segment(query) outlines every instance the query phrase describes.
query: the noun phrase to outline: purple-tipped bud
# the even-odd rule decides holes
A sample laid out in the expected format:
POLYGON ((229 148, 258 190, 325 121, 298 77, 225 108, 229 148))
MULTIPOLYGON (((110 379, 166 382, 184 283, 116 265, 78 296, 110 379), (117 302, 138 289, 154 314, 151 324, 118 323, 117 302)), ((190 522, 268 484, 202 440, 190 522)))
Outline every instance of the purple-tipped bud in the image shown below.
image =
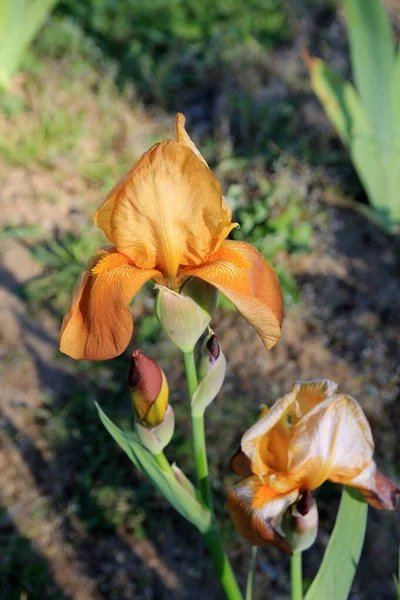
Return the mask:
POLYGON ((138 419, 146 426, 151 427, 155 427, 161 423, 164 419, 168 404, 168 384, 162 369, 158 366, 156 362, 139 350, 136 350, 132 355, 128 378, 128 383, 131 389, 132 402, 135 413, 138 419))
POLYGON ((199 415, 203 414, 208 405, 212 402, 220 390, 225 377, 226 367, 226 361, 217 337, 211 331, 204 341, 200 351, 198 366, 199 383, 192 400, 193 414, 199 415))
POLYGON ((213 333, 209 338, 206 344, 207 349, 212 359, 216 360, 220 357, 221 347, 217 338, 213 333))

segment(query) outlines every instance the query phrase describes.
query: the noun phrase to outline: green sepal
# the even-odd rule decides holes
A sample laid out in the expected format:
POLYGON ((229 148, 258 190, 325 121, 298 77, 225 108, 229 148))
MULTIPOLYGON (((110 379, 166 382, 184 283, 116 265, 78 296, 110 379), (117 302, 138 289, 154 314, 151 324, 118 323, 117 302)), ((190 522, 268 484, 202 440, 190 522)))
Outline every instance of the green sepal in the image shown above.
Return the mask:
POLYGON ((128 435, 122 431, 110 420, 97 403, 95 403, 100 419, 107 430, 117 443, 124 451, 128 456, 134 465, 147 477, 162 496, 168 500, 172 505, 184 518, 190 522, 202 533, 208 532, 211 525, 211 514, 206 510, 200 504, 177 480, 174 475, 162 470, 150 452, 141 445, 136 434, 133 432, 128 435))
POLYGON ((347 600, 359 561, 364 540, 367 520, 368 505, 359 491, 354 488, 346 487, 343 491, 336 522, 320 567, 306 595, 304 600, 347 600))

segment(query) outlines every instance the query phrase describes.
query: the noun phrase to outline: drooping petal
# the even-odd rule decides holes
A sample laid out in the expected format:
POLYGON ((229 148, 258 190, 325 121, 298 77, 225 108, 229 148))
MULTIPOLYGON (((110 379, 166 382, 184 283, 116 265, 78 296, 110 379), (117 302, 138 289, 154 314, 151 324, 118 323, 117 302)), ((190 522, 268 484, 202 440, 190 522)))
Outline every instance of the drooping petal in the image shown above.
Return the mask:
POLYGON ((268 349, 272 348, 280 337, 280 328, 283 317, 283 303, 279 280, 274 270, 254 247, 245 242, 226 240, 221 243, 220 250, 210 257, 200 266, 186 269, 182 274, 198 277, 212 284, 234 304, 244 317, 255 329, 268 349))
POLYGON ((335 395, 320 403, 303 417, 295 427, 289 446, 289 455, 288 470, 291 476, 301 488, 315 489, 328 479, 338 482, 347 481, 356 477, 371 463, 374 450, 374 446, 370 427, 362 410, 357 401, 347 395, 335 395))
POLYGON ((295 502, 299 495, 299 491, 295 489, 285 494, 278 494, 272 488, 262 485, 258 477, 250 477, 235 486, 228 491, 227 504, 228 510, 235 527, 242 537, 252 545, 263 545, 271 543, 291 554, 292 552, 280 529, 280 524, 283 515, 289 506, 295 502))
POLYGON ((214 242, 228 225, 219 182, 206 165, 187 145, 167 140, 152 148, 126 176, 115 187, 106 203, 100 208, 95 217, 95 221, 105 232, 119 250, 131 258, 137 266, 143 269, 158 268, 168 279, 171 287, 175 287, 175 279, 180 265, 195 265, 200 263, 213 246, 214 242))
POLYGON ((375 462, 371 461, 367 467, 357 476, 351 479, 346 479, 344 476, 333 480, 346 485, 356 487, 360 489, 368 503, 374 508, 379 509, 393 510, 396 508, 397 498, 400 494, 400 487, 377 470, 375 462))
POLYGON ((230 466, 233 472, 243 478, 247 478, 252 476, 253 474, 251 467, 251 463, 248 457, 244 453, 240 447, 231 459, 230 466))
POLYGON ((147 280, 162 276, 156 269, 142 270, 132 265, 132 261, 127 257, 113 249, 102 249, 95 254, 76 286, 73 296, 63 322, 60 337, 60 350, 75 359, 101 360, 115 357, 123 352, 131 339, 133 328, 133 322, 129 309, 129 305, 133 297, 147 280))

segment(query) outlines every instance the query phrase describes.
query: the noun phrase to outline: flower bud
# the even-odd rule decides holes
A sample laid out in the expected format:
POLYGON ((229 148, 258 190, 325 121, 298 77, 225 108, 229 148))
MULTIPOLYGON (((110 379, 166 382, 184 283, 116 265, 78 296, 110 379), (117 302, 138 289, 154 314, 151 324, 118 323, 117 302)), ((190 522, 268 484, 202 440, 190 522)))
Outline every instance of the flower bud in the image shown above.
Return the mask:
POLYGON ((154 455, 159 454, 168 445, 172 438, 174 432, 175 422, 173 408, 168 404, 163 421, 158 425, 152 428, 147 427, 137 419, 135 422, 135 429, 141 444, 154 455))
POLYGON ((136 416, 141 422, 145 426, 153 428, 159 425, 163 422, 167 410, 168 402, 168 384, 164 373, 157 363, 139 350, 133 352, 129 373, 128 382, 131 389, 131 393, 133 406, 136 416))
POLYGON ((197 278, 191 278, 183 287, 180 294, 162 286, 158 286, 158 292, 155 309, 157 317, 163 329, 174 344, 183 352, 191 352, 195 345, 208 325, 216 306, 217 290, 205 282, 197 278))
POLYGON ((308 549, 315 541, 318 529, 318 512, 316 503, 310 491, 306 490, 297 502, 287 509, 283 517, 281 527, 285 535, 287 541, 293 551, 303 551, 308 549))
POLYGON ((211 331, 204 341, 200 353, 198 366, 199 382, 192 399, 192 408, 194 416, 201 416, 207 407, 214 399, 220 390, 224 381, 226 369, 226 361, 217 337, 211 331))

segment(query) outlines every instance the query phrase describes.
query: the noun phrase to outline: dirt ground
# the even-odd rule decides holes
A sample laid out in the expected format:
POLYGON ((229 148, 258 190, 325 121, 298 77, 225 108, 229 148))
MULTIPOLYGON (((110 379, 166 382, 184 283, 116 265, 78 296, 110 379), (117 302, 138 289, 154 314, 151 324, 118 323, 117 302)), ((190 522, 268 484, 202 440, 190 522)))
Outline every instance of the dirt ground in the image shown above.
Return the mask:
MULTIPOLYGON (((20 295, 21 285, 40 273, 40 267, 20 241, 0 239, 0 372, 1 390, 0 419, 0 542, 8 538, 14 545, 23 541, 23 562, 46 564, 41 599, 114 600, 222 599, 222 594, 197 534, 152 492, 147 490, 152 515, 160 517, 145 538, 127 527, 88 527, 68 500, 75 486, 81 486, 79 449, 73 446, 53 446, 44 432, 52 418, 48 408, 50 399, 62 416, 72 390, 85 390, 90 402, 90 389, 85 382, 85 371, 78 370, 74 362, 58 354, 59 322, 47 310, 33 311, 20 295)), ((213 322, 228 361, 228 376, 218 399, 209 411, 207 431, 216 492, 223 522, 228 519, 223 511, 224 486, 235 481, 228 474, 229 455, 236 450, 245 423, 250 424, 260 403, 270 403, 289 390, 296 379, 331 378, 362 404, 372 428, 376 444, 376 459, 383 473, 400 480, 400 448, 397 437, 400 426, 400 331, 398 315, 400 303, 400 238, 383 233, 373 223, 334 194, 329 186, 336 177, 327 170, 326 179, 316 175, 310 182, 309 196, 319 215, 314 224, 311 254, 296 257, 280 256, 276 260, 288 265, 298 284, 302 303, 287 310, 281 342, 267 355, 254 331, 236 314, 219 311, 213 322), (231 411, 233 396, 236 400, 235 411, 231 411)), ((51 172, 13 168, 0 161, 2 211, 0 225, 36 224, 51 233, 62 224, 72 230, 87 221, 102 197, 79 177, 62 185, 61 199, 55 208, 46 192, 61 185, 51 172)), ((400 513, 379 513, 371 509, 365 546, 351 597, 355 600, 389 600, 395 597, 392 575, 396 571, 400 533, 400 513)), ((272 547, 260 550, 256 578, 256 598, 288 598, 288 558, 272 547)), ((317 493, 321 525, 316 545, 304 555, 305 579, 312 580, 332 528, 340 491, 328 484, 317 493)), ((188 420, 183 411, 185 393, 182 368, 174 354, 167 370, 174 401, 180 409, 182 430, 188 433, 188 420)), ((244 584, 249 548, 233 534, 227 539, 235 568, 244 584)), ((299 24, 298 46, 281 49, 281 68, 302 69, 301 62, 293 57, 310 34, 307 23, 299 24)), ((18 569, 0 589, 1 600, 31 599, 29 588, 16 597, 11 583, 18 582, 18 569)), ((321 111, 316 111, 312 120, 322 136, 334 137, 321 111)), ((333 44, 341 44, 340 26, 336 21, 322 29, 333 44)), ((121 464, 128 474, 124 486, 143 484, 121 455, 121 464)), ((307 121, 311 95, 306 96, 302 105, 302 115, 307 121)), ((269 59, 272 78, 277 73, 273 55, 269 59)), ((127 369, 129 352, 117 363, 127 369)), ((101 428, 93 414, 92 428, 101 428)), ((74 439, 74 429, 65 434, 74 439)), ((161 355, 165 347, 155 350, 161 355)))

